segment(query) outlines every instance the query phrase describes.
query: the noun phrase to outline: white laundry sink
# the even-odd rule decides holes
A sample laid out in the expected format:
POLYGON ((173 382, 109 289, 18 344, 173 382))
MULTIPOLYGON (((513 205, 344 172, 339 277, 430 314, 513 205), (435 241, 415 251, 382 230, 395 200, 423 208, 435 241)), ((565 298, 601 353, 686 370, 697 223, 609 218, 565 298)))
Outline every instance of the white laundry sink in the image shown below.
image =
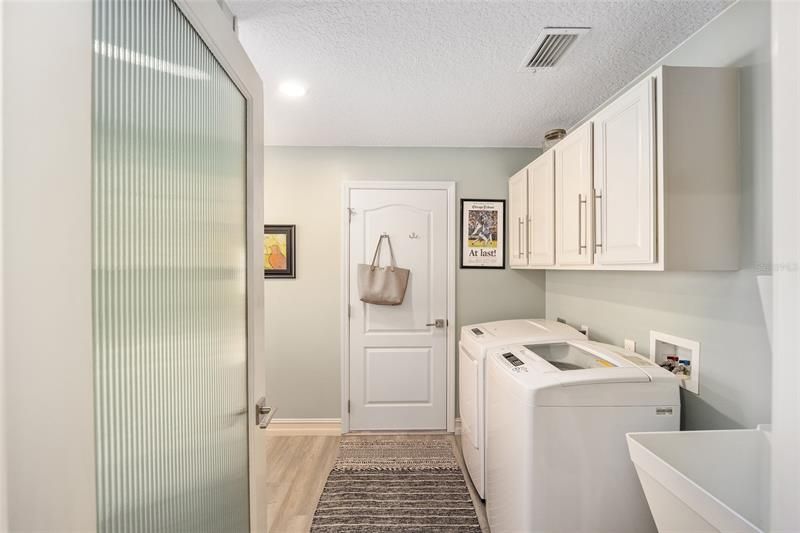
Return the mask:
POLYGON ((660 533, 683 533, 732 532, 740 533, 762 532, 767 530, 769 482, 769 432, 761 427, 754 430, 699 431, 669 432, 629 433, 627 437, 629 452, 645 494, 655 522, 660 533))

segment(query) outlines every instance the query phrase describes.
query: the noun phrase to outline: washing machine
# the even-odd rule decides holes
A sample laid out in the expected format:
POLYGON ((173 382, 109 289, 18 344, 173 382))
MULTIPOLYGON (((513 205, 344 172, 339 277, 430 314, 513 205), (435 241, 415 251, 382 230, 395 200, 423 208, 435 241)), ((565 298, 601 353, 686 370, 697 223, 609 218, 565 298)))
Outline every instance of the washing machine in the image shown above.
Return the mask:
POLYGON ((589 341, 567 341, 541 344, 516 344, 491 350, 487 358, 487 473, 486 496, 488 520, 492 533, 563 533, 644 533, 657 531, 626 447, 626 433, 645 431, 676 431, 680 425, 679 381, 676 376, 635 353, 589 341))
POLYGON ((560 322, 542 319, 516 319, 476 324, 462 327, 459 345, 459 406, 461 421, 461 439, 462 451, 469 475, 480 497, 484 499, 485 489, 485 360, 488 350, 498 346, 516 343, 532 344, 559 340, 580 339, 586 338, 577 330, 560 322))

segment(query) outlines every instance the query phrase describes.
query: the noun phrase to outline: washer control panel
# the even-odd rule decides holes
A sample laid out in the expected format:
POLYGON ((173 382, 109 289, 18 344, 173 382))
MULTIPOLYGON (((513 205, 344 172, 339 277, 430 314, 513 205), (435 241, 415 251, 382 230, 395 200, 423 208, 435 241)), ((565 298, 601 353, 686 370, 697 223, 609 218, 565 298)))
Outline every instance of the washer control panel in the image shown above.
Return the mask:
POLYGON ((525 364, 522 360, 520 360, 517 356, 510 352, 506 352, 501 355, 514 367, 519 367, 525 364))

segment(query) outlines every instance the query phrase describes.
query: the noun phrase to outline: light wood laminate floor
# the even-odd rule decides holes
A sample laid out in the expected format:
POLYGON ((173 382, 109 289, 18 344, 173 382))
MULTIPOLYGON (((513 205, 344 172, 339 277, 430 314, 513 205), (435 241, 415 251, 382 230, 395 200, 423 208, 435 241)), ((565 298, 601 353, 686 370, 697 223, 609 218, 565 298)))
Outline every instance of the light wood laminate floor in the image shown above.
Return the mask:
MULTIPOLYGON (((408 435, 378 435, 361 434, 342 437, 336 436, 267 436, 268 470, 268 514, 270 533, 305 533, 309 531, 315 509, 329 472, 336 460, 338 445, 341 438, 354 439, 393 438, 399 439, 410 438, 421 438, 420 434, 408 435)), ((484 504, 477 494, 466 472, 465 477, 483 532, 489 533, 484 504)), ((430 438, 445 438, 451 441, 455 455, 463 471, 465 468, 458 438, 451 435, 431 435, 430 438)))

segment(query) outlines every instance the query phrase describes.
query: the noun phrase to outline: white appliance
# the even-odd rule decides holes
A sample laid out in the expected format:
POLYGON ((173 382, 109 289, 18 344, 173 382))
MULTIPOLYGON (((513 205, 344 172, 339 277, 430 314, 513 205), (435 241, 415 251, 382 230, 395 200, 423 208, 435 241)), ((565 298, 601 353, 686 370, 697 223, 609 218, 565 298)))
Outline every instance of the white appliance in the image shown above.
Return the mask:
POLYGON ((487 514, 492 533, 523 532, 645 533, 657 530, 627 451, 625 434, 629 432, 678 430, 680 417, 679 383, 677 377, 637 354, 615 347, 587 341, 568 341, 535 345, 513 345, 492 350, 487 360, 487 514))
POLYGON ((462 327, 459 348, 459 403, 461 422, 461 437, 462 451, 467 469, 480 498, 485 498, 485 360, 488 350, 499 346, 517 343, 531 344, 573 339, 586 339, 579 331, 563 323, 542 319, 516 319, 476 324, 462 327))

